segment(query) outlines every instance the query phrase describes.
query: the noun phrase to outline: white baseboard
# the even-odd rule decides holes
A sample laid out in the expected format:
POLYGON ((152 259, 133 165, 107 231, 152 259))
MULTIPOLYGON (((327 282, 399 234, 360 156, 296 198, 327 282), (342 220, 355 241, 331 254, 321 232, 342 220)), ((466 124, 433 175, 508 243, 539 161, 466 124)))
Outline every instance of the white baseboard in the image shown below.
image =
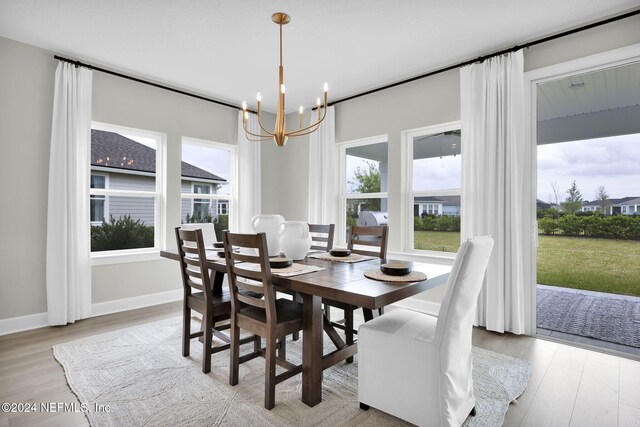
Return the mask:
POLYGON ((92 304, 92 312, 91 317, 93 317, 140 308, 181 300, 183 297, 183 289, 176 289, 176 290, 144 295, 140 296, 92 304))
POLYGON ((48 312, 34 314, 4 319, 0 319, 0 336, 48 326, 48 312))
POLYGON ((433 316, 437 316, 439 312, 440 307, 440 303, 425 300, 416 298, 408 298, 392 304, 392 306, 406 309, 419 312, 428 314, 433 316))
MULTIPOLYGON (((92 312, 90 317, 95 317, 108 314, 141 308, 181 300, 183 297, 183 289, 175 290, 152 294, 92 304, 92 312)), ((5 319, 0 319, 0 336, 25 331, 44 327, 48 326, 48 314, 46 312, 5 319)))

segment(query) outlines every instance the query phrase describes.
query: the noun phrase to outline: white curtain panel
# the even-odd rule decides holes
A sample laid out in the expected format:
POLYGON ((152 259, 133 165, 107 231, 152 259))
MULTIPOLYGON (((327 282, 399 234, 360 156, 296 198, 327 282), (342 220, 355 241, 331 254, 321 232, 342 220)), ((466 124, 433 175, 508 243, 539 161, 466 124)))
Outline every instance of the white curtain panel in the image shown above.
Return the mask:
MULTIPOLYGON (((235 204, 231 220, 231 229, 236 232, 247 233, 252 233, 250 221, 252 217, 261 213, 261 154, 259 141, 251 141, 247 139, 243 126, 243 112, 241 109, 238 114, 238 140, 237 155, 236 182, 234 194, 235 204)), ((250 113, 248 119, 247 129, 253 133, 259 134, 260 132, 257 115, 250 113)))
MULTIPOLYGON (((310 135, 309 156, 309 203, 308 207, 310 223, 323 224, 335 223, 337 202, 336 186, 335 149, 335 110, 333 106, 327 108, 326 117, 318 130, 310 135)), ((317 118, 314 114, 311 114, 310 124, 314 123, 317 118)))
POLYGON ((525 169, 524 106, 524 86, 523 55, 521 50, 510 54, 491 58, 482 63, 474 64, 461 69, 462 172, 462 240, 475 236, 490 235, 496 242, 487 270, 486 279, 478 300, 476 323, 490 330, 501 332, 508 331, 518 334, 524 333, 524 252, 523 243, 525 235, 523 204, 524 196, 523 177, 525 169))
POLYGON ((91 314, 91 285, 89 195, 91 119, 92 71, 61 61, 56 69, 49 170, 46 256, 46 278, 48 321, 52 325, 63 325, 87 317, 91 314))

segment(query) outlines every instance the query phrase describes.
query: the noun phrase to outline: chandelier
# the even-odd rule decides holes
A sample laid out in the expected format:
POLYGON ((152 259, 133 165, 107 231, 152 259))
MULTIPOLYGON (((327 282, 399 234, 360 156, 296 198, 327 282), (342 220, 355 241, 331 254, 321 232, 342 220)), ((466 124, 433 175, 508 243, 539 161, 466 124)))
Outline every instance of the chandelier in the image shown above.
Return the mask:
POLYGON ((313 124, 303 128, 302 125, 303 105, 299 109, 299 129, 287 133, 285 118, 285 88, 283 76, 282 53, 282 26, 290 22, 290 16, 281 12, 272 15, 272 21, 279 25, 280 35, 280 50, 279 79, 279 95, 276 119, 275 130, 272 132, 267 131, 261 122, 261 103, 262 99, 260 91, 257 94, 257 113, 258 123, 261 130, 260 133, 254 133, 247 129, 249 113, 247 110, 247 104, 243 101, 242 105, 243 111, 243 126, 247 139, 253 141, 260 141, 273 138, 277 146, 283 147, 289 138, 293 138, 303 136, 316 131, 324 119, 326 115, 328 88, 328 84, 324 82, 324 102, 322 105, 319 96, 316 100, 317 114, 317 121, 313 124))

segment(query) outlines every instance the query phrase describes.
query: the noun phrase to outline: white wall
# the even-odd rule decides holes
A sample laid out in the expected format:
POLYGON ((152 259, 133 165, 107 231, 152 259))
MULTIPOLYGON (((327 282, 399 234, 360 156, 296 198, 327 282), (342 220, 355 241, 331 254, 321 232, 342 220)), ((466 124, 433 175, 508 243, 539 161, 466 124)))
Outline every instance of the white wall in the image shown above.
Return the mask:
MULTIPOLYGON (((3 151, 0 157, 0 194, 2 202, 0 213, 0 233, 3 243, 0 255, 0 320, 46 312, 45 259, 48 166, 55 67, 58 63, 51 52, 0 37, 0 140, 3 151)), ((166 134, 167 156, 167 197, 166 246, 175 247, 173 228, 180 224, 180 165, 182 136, 233 144, 237 141, 237 110, 94 71, 92 119, 96 121, 166 134)), ((157 258, 153 261, 93 266, 92 271, 92 300, 94 304, 144 296, 180 289, 181 285, 177 263, 157 258)))
POLYGON ((45 274, 44 270, 49 150, 51 132, 54 74, 57 63, 49 52, 5 39, 0 37, 0 146, 2 150, 0 157, 0 319, 38 313, 46 311, 45 274))

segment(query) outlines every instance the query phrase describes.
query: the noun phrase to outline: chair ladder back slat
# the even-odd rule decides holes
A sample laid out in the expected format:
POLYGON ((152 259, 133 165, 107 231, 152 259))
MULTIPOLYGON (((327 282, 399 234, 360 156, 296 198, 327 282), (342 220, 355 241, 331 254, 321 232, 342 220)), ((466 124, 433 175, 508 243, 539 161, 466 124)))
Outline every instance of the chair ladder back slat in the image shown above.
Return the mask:
POLYGON ((376 256, 382 259, 386 259, 387 251, 388 226, 385 225, 381 226, 365 226, 350 226, 348 233, 348 247, 353 253, 365 255, 376 256), (381 248, 377 252, 357 248, 357 246, 373 246, 381 248), (369 238, 377 238, 374 240, 366 240, 367 236, 369 238), (361 237, 365 237, 365 239, 361 239, 361 237))
POLYGON ((316 250, 323 250, 328 252, 333 248, 333 244, 335 229, 335 224, 308 224, 310 233, 317 233, 312 235, 312 242, 321 242, 325 245, 319 244, 312 244, 311 249, 316 250))

